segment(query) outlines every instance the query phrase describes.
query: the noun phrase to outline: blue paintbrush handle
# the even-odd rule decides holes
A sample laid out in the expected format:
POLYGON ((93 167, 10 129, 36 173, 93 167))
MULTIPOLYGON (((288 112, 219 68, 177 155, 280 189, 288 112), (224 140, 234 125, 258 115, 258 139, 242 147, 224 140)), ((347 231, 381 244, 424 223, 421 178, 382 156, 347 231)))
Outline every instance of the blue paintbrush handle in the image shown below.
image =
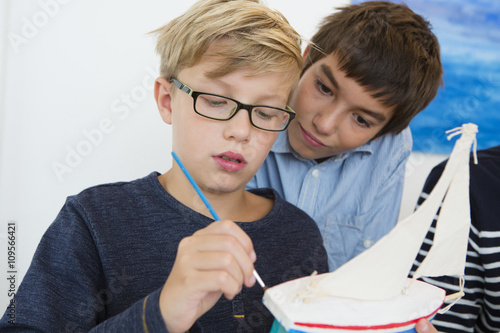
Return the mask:
POLYGON ((216 221, 220 220, 219 216, 218 216, 209 202, 199 187, 191 176, 178 157, 175 152, 172 151, 172 155, 175 160, 194 188, 212 215, 213 217, 216 221))

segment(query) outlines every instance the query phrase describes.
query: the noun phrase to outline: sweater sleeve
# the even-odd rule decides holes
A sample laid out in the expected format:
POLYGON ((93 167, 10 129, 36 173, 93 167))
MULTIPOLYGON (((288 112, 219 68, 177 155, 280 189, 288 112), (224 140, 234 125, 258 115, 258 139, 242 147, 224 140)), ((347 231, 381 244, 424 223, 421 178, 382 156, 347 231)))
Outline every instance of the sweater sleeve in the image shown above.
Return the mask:
POLYGON ((134 304, 129 308, 123 312, 105 321, 101 324, 93 328, 90 332, 120 332, 143 332, 147 333, 151 332, 168 332, 162 318, 159 306, 159 297, 161 289, 157 290, 134 304))
POLYGON ((161 316, 158 302, 159 290, 152 293, 146 298, 138 301, 123 312, 109 319, 106 311, 107 297, 113 297, 112 285, 107 285, 95 239, 85 219, 85 212, 75 200, 68 199, 58 216, 43 236, 34 256, 30 267, 24 278, 14 299, 15 308, 13 312, 6 311, 0 322, 0 331, 5 332, 29 331, 38 332, 87 332, 91 330, 98 332, 141 332, 146 326, 150 332, 166 332, 166 328, 161 316))

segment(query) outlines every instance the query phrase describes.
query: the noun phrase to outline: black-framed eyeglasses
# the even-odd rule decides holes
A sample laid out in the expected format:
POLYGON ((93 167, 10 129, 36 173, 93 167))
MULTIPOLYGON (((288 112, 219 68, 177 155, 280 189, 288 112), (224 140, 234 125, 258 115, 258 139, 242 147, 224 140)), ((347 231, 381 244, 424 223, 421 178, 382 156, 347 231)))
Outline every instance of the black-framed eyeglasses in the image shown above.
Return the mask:
POLYGON ((247 110, 251 124, 255 127, 267 131, 282 131, 286 129, 290 122, 295 116, 295 112, 288 106, 284 109, 276 107, 263 105, 248 105, 231 98, 215 94, 195 91, 176 79, 170 80, 181 90, 190 95, 193 99, 194 110, 197 114, 210 119, 224 121, 231 119, 239 110, 243 109, 247 110))

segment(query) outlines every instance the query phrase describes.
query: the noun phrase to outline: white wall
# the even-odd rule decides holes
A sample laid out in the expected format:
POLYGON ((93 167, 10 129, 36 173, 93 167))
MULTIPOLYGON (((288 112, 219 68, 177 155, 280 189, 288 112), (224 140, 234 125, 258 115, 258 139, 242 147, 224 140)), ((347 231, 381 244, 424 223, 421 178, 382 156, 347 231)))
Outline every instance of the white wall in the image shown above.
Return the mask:
MULTIPOLYGON (((158 62, 154 52, 154 39, 145 34, 162 25, 182 12, 195 1, 147 0, 138 1, 128 0, 0 0, 0 268, 0 309, 1 313, 8 302, 7 259, 6 226, 11 220, 17 222, 16 249, 16 285, 18 286, 27 269, 42 234, 53 220, 67 197, 95 184, 139 178, 154 170, 165 172, 171 166, 170 149, 170 129, 159 117, 153 100, 152 89, 158 62)), ((300 0, 266 0, 268 5, 283 12, 293 26, 306 38, 310 38, 322 16, 350 0, 309 0, 306 5, 300 0)))

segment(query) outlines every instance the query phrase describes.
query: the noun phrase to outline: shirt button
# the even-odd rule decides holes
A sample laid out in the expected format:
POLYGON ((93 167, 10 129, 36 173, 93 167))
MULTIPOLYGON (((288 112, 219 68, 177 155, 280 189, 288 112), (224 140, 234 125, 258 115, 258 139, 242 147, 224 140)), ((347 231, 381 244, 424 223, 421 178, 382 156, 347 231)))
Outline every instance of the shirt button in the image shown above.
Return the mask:
POLYGON ((364 240, 363 245, 365 248, 369 248, 375 243, 371 240, 364 240))
POLYGON ((316 169, 312 171, 312 175, 315 179, 316 178, 318 177, 320 173, 319 170, 316 169))

